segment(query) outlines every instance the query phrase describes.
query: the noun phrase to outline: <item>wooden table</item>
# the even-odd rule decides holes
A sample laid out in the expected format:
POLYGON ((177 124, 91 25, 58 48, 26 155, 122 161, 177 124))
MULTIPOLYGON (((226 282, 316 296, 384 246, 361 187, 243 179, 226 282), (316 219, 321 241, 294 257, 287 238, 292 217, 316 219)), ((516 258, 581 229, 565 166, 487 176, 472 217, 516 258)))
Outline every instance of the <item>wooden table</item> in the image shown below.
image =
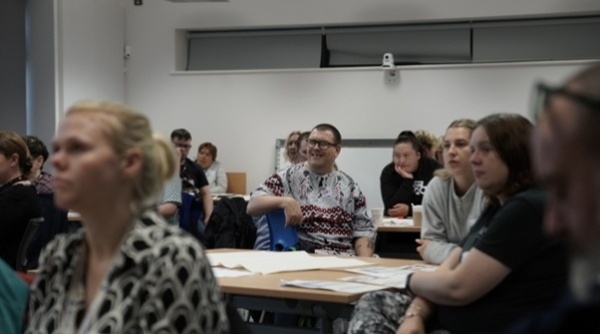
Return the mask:
POLYGON ((420 233, 421 229, 421 226, 393 226, 387 225, 387 226, 382 223, 380 223, 376 225, 377 232, 382 232, 403 233, 420 233))
MULTIPOLYGON (((237 308, 285 313, 318 317, 321 322, 320 333, 327 333, 331 328, 331 322, 337 318, 349 318, 354 307, 351 303, 355 302, 361 297, 363 293, 348 293, 280 286, 280 281, 297 279, 306 280, 336 280, 340 278, 355 275, 340 269, 334 270, 314 270, 236 277, 223 277, 217 279, 222 292, 226 294, 227 301, 237 308)), ((247 323, 254 333, 304 333, 311 332, 303 328, 285 328, 268 325, 247 323)), ((359 258, 379 266, 399 266, 424 262, 415 260, 374 258, 359 258)), ((240 251, 228 249, 207 250, 207 252, 240 251)))

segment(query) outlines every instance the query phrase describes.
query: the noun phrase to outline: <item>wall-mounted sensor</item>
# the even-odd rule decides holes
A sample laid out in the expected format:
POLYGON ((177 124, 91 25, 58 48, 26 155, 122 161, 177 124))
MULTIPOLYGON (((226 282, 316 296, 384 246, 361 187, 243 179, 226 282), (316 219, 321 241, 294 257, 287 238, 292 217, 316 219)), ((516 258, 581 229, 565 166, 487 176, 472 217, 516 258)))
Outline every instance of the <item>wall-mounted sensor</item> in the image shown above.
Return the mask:
POLYGON ((125 59, 129 59, 131 56, 131 46, 127 45, 124 48, 124 57, 125 59))
POLYGON ((382 66, 382 67, 387 68, 394 68, 395 66, 394 61, 394 57, 392 53, 386 53, 383 55, 382 66))
POLYGON ((390 84, 394 84, 398 82, 398 78, 399 74, 397 69, 396 69, 394 61, 394 57, 392 53, 385 53, 383 56, 382 63, 382 67, 385 71, 385 79, 386 83, 390 84))

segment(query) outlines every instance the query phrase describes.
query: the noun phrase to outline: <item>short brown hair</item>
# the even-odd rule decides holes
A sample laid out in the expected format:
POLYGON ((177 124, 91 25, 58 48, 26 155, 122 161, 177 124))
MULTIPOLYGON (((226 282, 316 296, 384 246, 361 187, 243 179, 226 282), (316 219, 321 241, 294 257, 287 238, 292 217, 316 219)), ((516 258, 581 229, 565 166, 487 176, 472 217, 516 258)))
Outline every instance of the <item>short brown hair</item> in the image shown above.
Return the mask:
POLYGON ((215 159, 216 161, 217 153, 217 147, 210 142, 207 142, 200 144, 198 148, 198 153, 203 149, 207 149, 208 151, 211 155, 214 161, 215 159))
POLYGON ((317 129, 315 130, 322 131, 331 131, 334 137, 334 144, 337 145, 341 145, 342 143, 342 138, 341 134, 338 129, 334 126, 330 124, 326 123, 322 123, 312 127, 314 128, 310 131, 317 129))
POLYGON ((17 133, 10 131, 0 131, 0 153, 5 155, 7 158, 13 155, 13 154, 17 154, 19 161, 19 168, 21 172, 24 176, 28 176, 32 168, 32 164, 29 151, 26 144, 23 140, 17 133))
POLYGON ((46 146, 38 137, 34 136, 22 136, 22 138, 26 144, 29 150, 31 158, 35 159, 40 156, 43 158, 42 166, 47 161, 49 154, 46 146))
MULTIPOLYGON (((523 116, 516 114, 492 114, 482 119, 477 122, 477 127, 482 127, 486 132, 491 144, 500 158, 506 165, 509 171, 508 179, 505 188, 501 191, 502 195, 508 197, 534 186, 535 182, 530 154, 531 144, 531 136, 533 128, 533 124, 523 116)), ((494 204, 499 204, 496 198, 489 198, 490 202, 494 204)))

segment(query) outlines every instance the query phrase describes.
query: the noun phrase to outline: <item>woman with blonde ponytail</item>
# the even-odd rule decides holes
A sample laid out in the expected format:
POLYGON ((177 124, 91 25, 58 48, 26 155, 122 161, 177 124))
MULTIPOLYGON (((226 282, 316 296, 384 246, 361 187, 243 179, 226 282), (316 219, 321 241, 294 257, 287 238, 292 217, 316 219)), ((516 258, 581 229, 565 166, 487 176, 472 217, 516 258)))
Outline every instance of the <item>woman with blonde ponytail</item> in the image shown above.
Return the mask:
POLYGON ((152 208, 164 184, 174 173, 177 167, 172 147, 168 141, 152 133, 149 121, 145 116, 122 105, 105 102, 85 101, 70 108, 60 126, 54 141, 54 153, 51 160, 55 174, 55 202, 60 208, 80 212, 83 228, 78 233, 52 241, 42 254, 40 269, 31 291, 29 333, 183 333, 228 333, 229 325, 224 306, 208 261, 197 241, 177 228, 169 226, 152 208))
POLYGON ((447 129, 442 142, 443 152, 444 169, 437 170, 429 184, 423 199, 423 220, 420 239, 416 239, 419 245, 416 249, 425 261, 434 264, 441 264, 466 235, 485 207, 483 191, 477 187, 469 159, 471 154, 470 139, 476 124, 475 120, 465 119, 459 119, 452 122, 447 129))

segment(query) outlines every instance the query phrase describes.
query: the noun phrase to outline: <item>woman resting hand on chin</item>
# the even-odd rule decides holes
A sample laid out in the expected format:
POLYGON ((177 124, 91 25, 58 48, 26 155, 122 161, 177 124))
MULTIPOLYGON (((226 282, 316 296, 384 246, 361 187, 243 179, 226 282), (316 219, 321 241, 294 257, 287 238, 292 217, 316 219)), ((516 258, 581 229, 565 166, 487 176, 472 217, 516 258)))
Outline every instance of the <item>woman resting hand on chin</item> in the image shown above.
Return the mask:
POLYGON ((169 226, 152 208, 165 183, 175 172, 177 165, 171 144, 162 138, 153 136, 148 118, 121 105, 101 102, 82 102, 70 108, 60 126, 53 144, 54 153, 51 160, 55 173, 54 191, 57 207, 80 212, 83 228, 75 234, 56 239, 48 245, 42 256, 40 269, 31 288, 29 333, 228 333, 229 325, 224 306, 208 261, 197 241, 178 228, 169 226))
POLYGON ((427 157, 424 150, 414 134, 410 131, 403 131, 399 135, 395 142, 393 149, 393 161, 383 168, 380 178, 380 186, 382 198, 384 205, 384 214, 393 217, 406 217, 412 215, 412 209, 411 204, 420 205, 427 185, 432 178, 435 170, 442 167, 437 161, 431 158, 427 157))

